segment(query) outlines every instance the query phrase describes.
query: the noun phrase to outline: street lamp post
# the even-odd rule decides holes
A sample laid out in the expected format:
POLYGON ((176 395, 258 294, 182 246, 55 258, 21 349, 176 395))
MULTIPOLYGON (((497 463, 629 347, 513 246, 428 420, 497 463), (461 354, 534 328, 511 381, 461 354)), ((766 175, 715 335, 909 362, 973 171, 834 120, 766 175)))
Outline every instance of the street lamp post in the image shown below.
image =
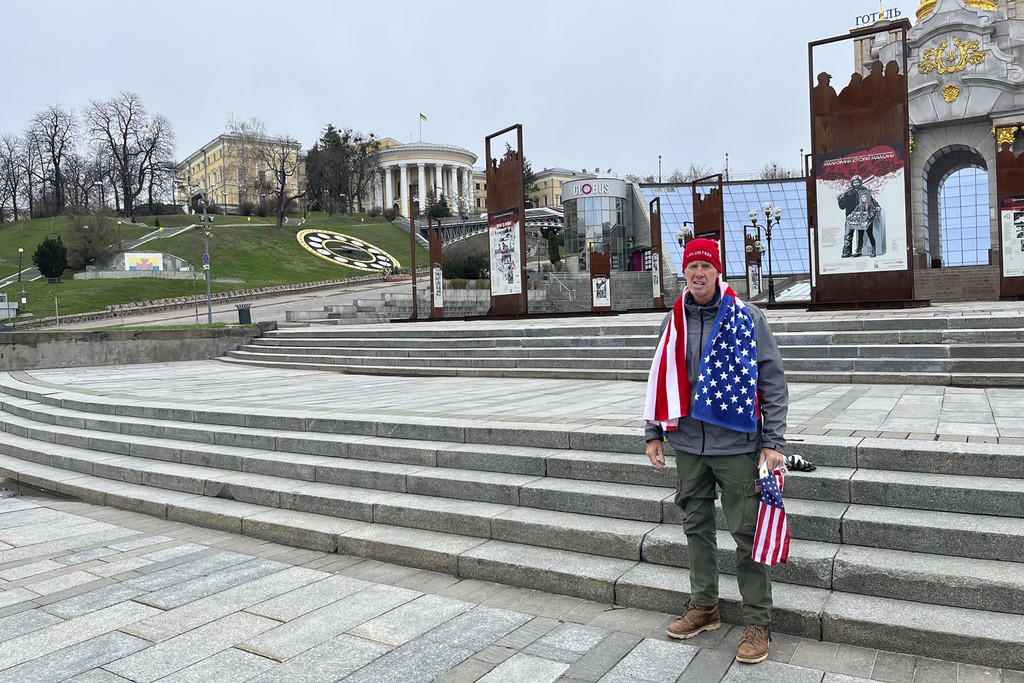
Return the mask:
POLYGON ((659 170, 658 175, 658 179, 659 185, 662 181, 662 156, 660 153, 658 156, 659 170))
POLYGON ((20 247, 18 249, 19 257, 18 280, 20 283, 22 280, 22 257, 24 249, 20 247))
POLYGON ((209 245, 210 225, 213 221, 213 217, 207 215, 207 209, 208 201, 205 193, 200 189, 201 197, 200 204, 202 208, 202 215, 201 220, 203 224, 204 240, 203 271, 204 269, 206 277, 207 300, 208 324, 212 324, 212 305, 211 280, 209 250, 209 245))
MULTIPOLYGON (((767 247, 769 278, 768 289, 769 293, 768 304, 773 306, 776 302, 773 277, 771 244, 773 227, 779 225, 783 211, 781 207, 774 206, 769 202, 765 202, 761 208, 765 218, 765 234, 767 242, 767 247)), ((759 213, 757 209, 751 209, 748 216, 754 227, 757 227, 757 222, 759 217, 759 213)))

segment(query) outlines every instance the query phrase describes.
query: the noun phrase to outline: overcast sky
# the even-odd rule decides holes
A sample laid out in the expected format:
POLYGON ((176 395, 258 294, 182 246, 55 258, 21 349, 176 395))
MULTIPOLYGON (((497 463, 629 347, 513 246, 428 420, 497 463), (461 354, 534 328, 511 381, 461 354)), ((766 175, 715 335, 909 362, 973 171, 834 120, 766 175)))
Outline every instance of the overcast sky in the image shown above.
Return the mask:
MULTIPOLYGON (((291 135, 309 148, 327 122, 408 142, 419 138, 419 113, 425 114, 422 139, 465 147, 482 157, 484 136, 514 123, 524 124, 524 152, 535 170, 551 166, 611 169, 617 173, 657 173, 660 153, 664 175, 695 162, 719 170, 728 151, 731 169, 758 170, 769 161, 796 168, 800 149, 808 147, 807 42, 848 32, 859 16, 879 10, 877 0, 795 0, 785 3, 756 0, 615 0, 419 1, 206 0, 199 2, 0 0, 0 61, 4 67, 0 132, 22 132, 34 112, 54 102, 80 111, 90 100, 111 98, 120 90, 135 91, 151 111, 168 116, 177 134, 177 157, 182 158, 223 131, 230 117, 260 116, 270 133, 291 135)), ((918 0, 886 0, 885 5, 913 19, 918 0)), ((842 86, 852 68, 852 56, 833 83, 842 86)))

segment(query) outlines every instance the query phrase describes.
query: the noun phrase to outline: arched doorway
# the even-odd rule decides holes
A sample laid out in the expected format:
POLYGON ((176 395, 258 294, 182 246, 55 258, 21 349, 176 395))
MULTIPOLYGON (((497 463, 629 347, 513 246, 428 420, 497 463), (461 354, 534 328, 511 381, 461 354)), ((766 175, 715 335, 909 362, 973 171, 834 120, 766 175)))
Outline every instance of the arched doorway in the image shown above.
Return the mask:
POLYGON ((928 266, 932 268, 988 264, 991 243, 989 209, 989 175, 985 159, 975 148, 957 144, 938 150, 924 166, 926 230, 925 239, 928 266))

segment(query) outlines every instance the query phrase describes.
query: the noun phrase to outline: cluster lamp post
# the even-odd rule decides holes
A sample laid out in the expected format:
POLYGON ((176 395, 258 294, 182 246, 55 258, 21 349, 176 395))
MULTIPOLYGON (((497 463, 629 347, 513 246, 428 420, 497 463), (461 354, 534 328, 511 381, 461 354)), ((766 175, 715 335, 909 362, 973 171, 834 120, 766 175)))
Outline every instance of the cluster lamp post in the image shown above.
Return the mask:
POLYGON ((18 280, 20 283, 22 280, 22 257, 25 250, 21 247, 18 248, 19 257, 18 280))
POLYGON ((204 241, 203 269, 206 276, 207 302, 207 310, 208 324, 212 324, 212 305, 211 282, 209 247, 210 225, 213 221, 213 216, 207 214, 207 210, 208 200, 205 192, 200 190, 201 195, 200 204, 202 208, 202 213, 201 222, 203 223, 204 241))
MULTIPOLYGON (((779 225, 783 211, 781 207, 774 206, 769 202, 765 202, 761 208, 765 218, 765 234, 767 242, 768 268, 769 279, 768 284, 768 304, 773 305, 776 303, 772 267, 771 245, 772 233, 773 227, 779 225)), ((759 212, 757 209, 750 209, 748 215, 753 227, 757 228, 759 234, 760 230, 758 226, 759 212)))

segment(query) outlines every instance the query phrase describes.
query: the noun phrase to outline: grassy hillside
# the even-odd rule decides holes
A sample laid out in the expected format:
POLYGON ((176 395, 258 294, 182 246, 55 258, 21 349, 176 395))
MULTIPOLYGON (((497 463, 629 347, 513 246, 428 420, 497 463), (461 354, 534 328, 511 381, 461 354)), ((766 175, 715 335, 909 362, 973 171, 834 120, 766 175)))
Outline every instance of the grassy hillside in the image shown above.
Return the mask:
MULTIPOLYGON (((311 214, 303 227, 277 227, 265 224, 273 219, 216 216, 209 242, 214 292, 360 276, 367 273, 337 265, 313 256, 299 244, 295 234, 304 229, 334 230, 369 242, 392 254, 404 267, 409 265, 410 245, 409 234, 377 217, 311 214)), ((159 237, 145 244, 141 250, 166 252, 187 260, 196 267, 195 280, 128 279, 120 280, 73 280, 68 272, 59 285, 49 285, 42 281, 15 283, 2 289, 12 299, 20 297, 21 285, 25 287, 28 311, 37 317, 53 315, 55 295, 61 315, 102 309, 108 305, 206 293, 201 267, 204 243, 202 230, 195 228, 172 237, 159 237)), ((17 271, 17 246, 26 242, 25 267, 31 266, 30 254, 42 239, 53 232, 62 232, 62 219, 38 219, 5 225, 0 230, 0 276, 17 271), (13 245, 13 265, 9 261, 13 245)), ((168 219, 175 218, 174 225, 191 224, 195 217, 177 216, 159 216, 162 227, 175 227, 168 219)), ((134 237, 150 233, 152 229, 123 225, 125 232, 131 229, 134 237)), ((427 263, 426 251, 417 246, 418 263, 427 263)), ((155 224, 155 216, 137 219, 151 226, 155 224)))

